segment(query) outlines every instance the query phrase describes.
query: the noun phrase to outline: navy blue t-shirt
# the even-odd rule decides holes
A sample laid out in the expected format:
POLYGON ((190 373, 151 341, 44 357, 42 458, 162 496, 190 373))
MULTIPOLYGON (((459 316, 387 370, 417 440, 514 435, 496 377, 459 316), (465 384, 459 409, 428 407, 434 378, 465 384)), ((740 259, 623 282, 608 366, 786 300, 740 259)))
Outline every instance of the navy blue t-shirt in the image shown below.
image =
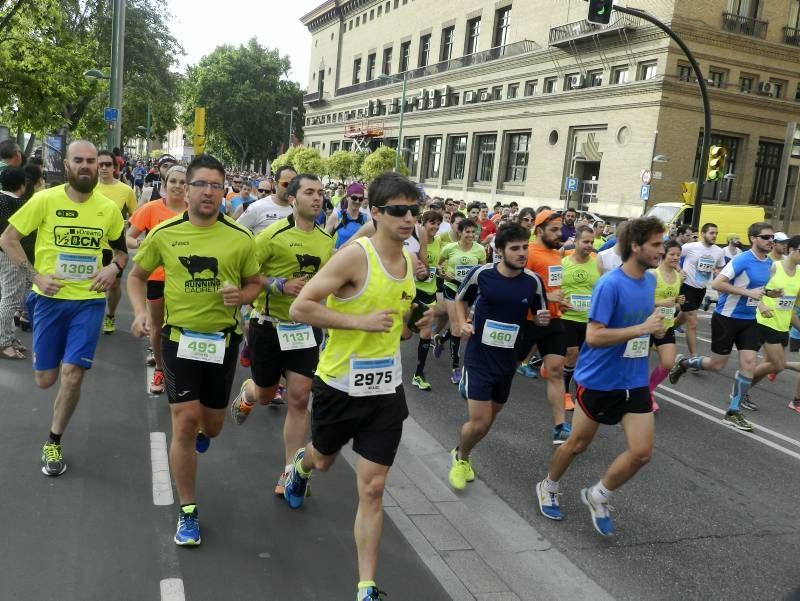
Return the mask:
POLYGON ((537 274, 527 270, 512 278, 502 275, 495 264, 487 264, 474 268, 462 282, 456 298, 474 306, 473 326, 474 332, 467 344, 464 357, 464 365, 469 369, 479 370, 483 374, 498 376, 513 375, 517 366, 517 356, 523 345, 524 326, 529 311, 534 312, 547 307, 543 283, 537 274), (494 326, 494 331, 501 336, 506 336, 515 331, 514 326, 518 326, 515 343, 511 348, 486 345, 482 341, 487 319, 497 322, 494 326))
MULTIPOLYGON (((603 275, 598 281, 594 289, 588 318, 590 322, 597 322, 610 329, 624 328, 644 323, 654 310, 656 277, 648 271, 642 279, 632 279, 620 267, 603 275)), ((606 391, 631 389, 648 386, 649 367, 647 354, 640 358, 625 358, 627 343, 604 347, 591 347, 585 341, 579 355, 574 374, 575 382, 587 389, 606 391)), ((638 340, 639 348, 643 345, 649 350, 649 335, 638 340)))

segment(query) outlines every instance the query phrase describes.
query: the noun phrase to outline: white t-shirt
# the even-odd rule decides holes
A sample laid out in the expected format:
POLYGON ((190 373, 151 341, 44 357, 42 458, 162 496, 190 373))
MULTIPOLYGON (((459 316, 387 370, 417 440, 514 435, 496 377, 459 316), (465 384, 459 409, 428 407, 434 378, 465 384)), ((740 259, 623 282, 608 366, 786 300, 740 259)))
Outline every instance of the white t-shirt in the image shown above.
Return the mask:
POLYGON ((714 269, 725 267, 724 253, 723 249, 715 245, 708 247, 701 242, 685 243, 681 248, 681 255, 684 259, 683 270, 686 284, 695 288, 704 289, 713 278, 714 269))
POLYGON ((404 241, 404 246, 407 251, 415 256, 418 256, 420 249, 419 237, 420 233, 420 227, 417 223, 415 226, 415 232, 404 241))
POLYGON ((450 223, 443 221, 442 221, 438 230, 437 235, 445 233, 449 233, 451 231, 452 227, 450 223))
POLYGON ((292 207, 278 205, 273 201, 271 195, 251 203, 245 212, 241 214, 237 222, 251 230, 254 235, 257 235, 271 224, 293 213, 292 207))
POLYGON ((724 257, 727 264, 727 262, 743 252, 740 248, 735 248, 733 253, 732 253, 727 245, 724 249, 724 257))
POLYGON ((621 256, 615 252, 615 247, 612 247, 598 253, 597 259, 601 266, 603 273, 611 271, 621 266, 623 262, 621 256))

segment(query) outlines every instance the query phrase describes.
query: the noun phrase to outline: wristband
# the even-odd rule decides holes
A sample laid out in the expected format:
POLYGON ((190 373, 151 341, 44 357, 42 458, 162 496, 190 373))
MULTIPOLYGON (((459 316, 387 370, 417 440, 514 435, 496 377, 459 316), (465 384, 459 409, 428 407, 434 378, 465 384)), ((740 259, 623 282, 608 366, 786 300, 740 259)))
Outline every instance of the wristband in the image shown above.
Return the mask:
POLYGON ((119 272, 120 273, 122 273, 124 271, 124 267, 120 266, 120 264, 115 260, 111 262, 114 265, 118 268, 119 272))

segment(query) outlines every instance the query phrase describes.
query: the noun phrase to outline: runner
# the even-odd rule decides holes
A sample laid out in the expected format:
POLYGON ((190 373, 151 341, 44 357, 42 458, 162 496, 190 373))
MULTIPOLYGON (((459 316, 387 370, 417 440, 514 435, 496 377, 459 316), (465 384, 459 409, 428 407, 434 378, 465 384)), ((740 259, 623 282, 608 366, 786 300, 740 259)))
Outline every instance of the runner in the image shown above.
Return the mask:
MULTIPOLYGON (((187 209, 186 194, 186 168, 177 165, 170 168, 166 177, 165 190, 166 198, 151 201, 141 206, 131 217, 126 239, 128 249, 139 249, 141 233, 147 234, 160 223, 183 213, 187 209)), ((164 318, 164 306, 163 302, 165 273, 162 267, 158 267, 150 276, 147 282, 147 303, 151 318, 150 343, 147 363, 150 364, 150 353, 152 353, 152 364, 155 368, 149 390, 151 394, 160 394, 164 392, 163 362, 161 348, 161 331, 164 318)))
POLYGON ((362 211, 362 204, 365 200, 364 188, 362 184, 356 182, 349 185, 347 189, 347 205, 345 210, 340 206, 333 210, 325 226, 326 231, 334 236, 336 249, 340 248, 350 240, 359 230, 363 226, 369 222, 369 215, 362 211))
POLYGON ((537 326, 546 326, 550 318, 546 312, 539 318, 539 312, 547 306, 544 285, 539 276, 525 269, 528 256, 529 232, 517 224, 509 224, 501 227, 496 236, 496 245, 502 261, 474 269, 460 287, 455 302, 456 320, 453 327, 460 335, 469 337, 465 351, 463 373, 460 384, 460 391, 467 401, 469 420, 461 426, 459 444, 451 452, 452 461, 448 479, 453 489, 462 490, 475 476, 470 459, 471 451, 486 436, 509 397, 517 357, 525 353, 525 342, 519 330, 526 324, 528 314, 533 313, 537 326), (468 319, 470 305, 475 312, 471 323, 468 319))
MULTIPOLYGON (((408 414, 402 382, 402 369, 399 345, 406 314, 410 311, 415 290, 411 256, 403 249, 403 241, 412 233, 419 210, 417 189, 413 182, 395 173, 384 173, 370 183, 369 196, 377 232, 370 238, 360 238, 338 252, 302 290, 290 309, 292 320, 328 329, 330 337, 321 355, 312 390, 314 395, 311 422, 311 443, 296 452, 284 496, 291 508, 301 507, 312 470, 328 471, 343 445, 352 439, 352 448, 359 456, 356 470, 359 502, 354 529, 359 564, 358 601, 376 601, 382 598, 375 581, 383 518, 382 499, 386 478, 400 442, 404 420, 408 414)), ((428 312, 416 325, 421 329, 430 325, 433 312, 428 312)), ((427 268, 421 264, 417 274, 422 277, 427 268)))
POLYGON ((766 222, 757 222, 748 227, 748 235, 751 245, 750 250, 737 256, 727 264, 712 283, 713 288, 720 292, 720 297, 712 317, 712 357, 697 356, 688 358, 678 354, 669 375, 670 382, 675 385, 688 368, 718 371, 725 367, 735 344, 738 351, 739 369, 736 373, 728 409, 723 419, 724 424, 745 431, 752 431, 752 426, 740 412, 740 404, 749 392, 757 362, 757 352, 760 346, 759 333, 756 322, 756 309, 763 296, 781 297, 780 290, 764 290, 770 278, 771 261, 767 254, 772 250, 774 236, 772 226, 766 222))
POLYGON ((623 267, 606 274, 598 281, 593 294, 585 345, 579 357, 575 375, 578 405, 573 418, 573 430, 568 440, 556 450, 551 460, 548 475, 535 485, 540 509, 545 518, 563 520, 558 498, 560 481, 576 456, 588 448, 601 424, 610 425, 621 423, 628 448, 613 461, 597 484, 580 492, 581 501, 589 508, 594 529, 607 537, 614 533, 609 504, 612 493, 629 480, 650 460, 653 448, 654 422, 648 390, 648 355, 651 335, 664 336, 663 317, 654 309, 655 277, 647 271, 657 266, 663 254, 663 225, 656 217, 630 220, 628 227, 620 234, 623 260, 623 267))
POLYGON ((141 203, 162 198, 162 191, 163 185, 166 181, 166 175, 171 167, 177 164, 175 157, 169 154, 164 154, 158 159, 157 168, 152 174, 148 174, 145 178, 145 189, 148 184, 152 186, 152 190, 149 198, 144 198, 140 196, 141 203))
POLYGON ((230 409, 234 421, 240 425, 247 419, 256 401, 267 406, 274 398, 282 377, 285 377, 287 411, 283 431, 286 469, 281 470, 274 493, 282 496, 292 455, 306 440, 309 420, 308 407, 312 380, 319 356, 319 346, 322 342, 322 332, 305 324, 292 322, 289 316, 289 305, 306 283, 329 259, 333 250, 333 238, 314 223, 322 208, 322 186, 316 175, 300 174, 292 179, 287 189, 288 197, 293 205, 293 214, 272 224, 256 238, 256 256, 266 283, 255 302, 250 318, 248 335, 251 360, 251 379, 245 380, 230 409))
POLYGON ((33 324, 33 363, 35 383, 42 389, 50 388, 61 377, 55 401, 49 437, 42 447, 42 473, 48 476, 58 476, 68 468, 62 454, 61 439, 80 398, 81 385, 86 371, 92 367, 105 309, 105 292, 111 288, 128 261, 122 215, 114 203, 96 191, 98 151, 92 143, 81 140, 69 144, 64 164, 67 184, 39 191, 9 219, 9 224, 0 238, 0 246, 14 265, 27 267, 33 281, 33 289, 25 301, 33 324), (36 231, 35 264, 31 267, 20 240, 36 231), (101 264, 103 243, 114 249, 113 261, 104 268, 101 264))
MULTIPOLYGON (((437 268, 436 279, 436 294, 438 310, 434 325, 432 342, 434 358, 439 359, 443 352, 445 343, 449 340, 450 336, 448 317, 444 297, 445 280, 443 272, 437 268)), ((438 234, 435 239, 441 249, 452 243, 460 241, 461 233, 458 227, 459 222, 466 218, 462 214, 457 212, 452 215, 451 224, 451 229, 447 232, 438 234)))
POLYGON ((601 274, 609 272, 621 266, 623 262, 620 241, 628 222, 626 221, 617 225, 616 232, 615 242, 613 246, 599 252, 597 257, 598 261, 598 266, 601 274))
POLYGON ((574 411, 574 404, 570 391, 575 367, 580 349, 585 341, 588 313, 591 306, 592 292, 600 276, 596 257, 592 256, 594 235, 592 228, 582 225, 575 233, 575 252, 562 259, 563 279, 561 289, 570 306, 563 312, 562 317, 567 339, 567 347, 563 371, 564 391, 564 406, 567 411, 574 411))
MULTIPOLYGON (((449 321, 451 325, 457 323, 455 313, 454 300, 459 286, 473 268, 486 262, 486 254, 484 248, 476 241, 477 229, 476 223, 470 219, 463 219, 457 223, 456 228, 459 233, 459 241, 442 247, 439 263, 439 271, 444 280, 443 298, 449 321)), ((461 338, 454 334, 451 327, 449 339, 450 345, 452 370, 450 379, 452 384, 458 384, 461 377, 461 371, 459 367, 459 353, 461 338)))
POLYGON ((219 213, 224 187, 225 172, 222 164, 214 157, 204 154, 193 159, 187 168, 188 210, 183 215, 163 222, 148 234, 134 259, 136 264, 127 280, 128 292, 135 314, 132 331, 137 337, 150 334, 151 324, 146 305, 146 284, 151 273, 161 265, 165 273, 164 305, 165 311, 162 338, 162 355, 172 423, 170 462, 180 504, 177 530, 173 541, 178 545, 197 545, 201 543, 195 486, 197 467, 196 452, 206 452, 212 438, 218 435, 222 427, 235 372, 241 333, 239 326, 239 307, 255 299, 262 287, 252 234, 230 218, 219 213))
POLYGON ((774 243, 773 250, 770 252, 769 257, 773 262, 773 263, 781 261, 787 252, 787 243, 789 238, 784 232, 776 232, 774 235, 774 243))
POLYGON ((685 324, 686 341, 690 357, 694 357, 697 353, 697 338, 698 310, 704 302, 708 285, 725 265, 724 252, 722 248, 715 245, 719 227, 713 223, 706 223, 701 227, 702 241, 685 243, 681 247, 681 257, 683 261, 683 268, 684 280, 680 289, 680 294, 686 299, 676 320, 678 326, 685 324))

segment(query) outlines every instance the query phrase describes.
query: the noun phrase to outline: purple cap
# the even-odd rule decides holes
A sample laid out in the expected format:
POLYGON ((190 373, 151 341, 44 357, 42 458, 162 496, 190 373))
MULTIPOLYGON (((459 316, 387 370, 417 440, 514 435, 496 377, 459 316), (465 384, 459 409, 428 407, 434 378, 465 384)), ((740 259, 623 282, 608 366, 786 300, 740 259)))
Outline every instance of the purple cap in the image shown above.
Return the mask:
POLYGON ((355 182, 349 185, 346 192, 346 195, 349 196, 353 195, 364 196, 365 187, 361 183, 355 182))

